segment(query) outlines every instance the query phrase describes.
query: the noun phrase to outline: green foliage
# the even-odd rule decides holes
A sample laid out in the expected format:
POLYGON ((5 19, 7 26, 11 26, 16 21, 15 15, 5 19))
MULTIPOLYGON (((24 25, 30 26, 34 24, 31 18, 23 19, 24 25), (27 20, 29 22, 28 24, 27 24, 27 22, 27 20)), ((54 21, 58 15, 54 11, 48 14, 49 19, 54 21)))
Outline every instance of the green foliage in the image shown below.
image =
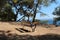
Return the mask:
POLYGON ((12 11, 11 7, 8 5, 7 6, 6 5, 4 9, 0 14, 0 21, 15 21, 15 15, 12 11))
MULTIPOLYGON (((35 20, 36 14, 37 13, 37 7, 42 4, 45 6, 49 5, 50 2, 51 2, 52 0, 50 1, 49 0, 39 0, 37 1, 37 4, 34 4, 34 0, 11 0, 11 3, 9 3, 10 2, 9 0, 0 0, 0 10, 2 10, 3 7, 3 12, 2 13, 0 12, 0 15, 3 15, 3 19, 7 18, 6 20, 8 19, 8 20, 11 20, 11 18, 14 18, 16 22, 17 16, 18 15, 18 12, 22 12, 20 14, 23 14, 25 18, 25 16, 28 17, 29 20, 29 17, 33 17, 33 21, 35 20), (12 12, 12 9, 11 9, 13 5, 17 10, 16 14, 15 14, 12 12), (19 9, 17 9, 17 5, 19 5, 20 7, 19 9), (24 5, 27 9, 25 10, 23 8, 24 5), (30 10, 32 10, 33 11, 33 15, 32 12, 30 10), (28 13, 27 11, 29 11, 28 13), (7 16, 8 15, 8 16, 7 16), (9 18, 9 19, 8 19, 9 18)), ((0 19, 2 19, 0 18, 0 19)), ((2 16, 1 16, 2 17, 2 16)))
POLYGON ((0 0, 0 8, 4 6, 7 0, 0 0))
POLYGON ((17 0, 11 0, 15 3, 17 3, 19 1, 17 0))
POLYGON ((3 8, 7 1, 8 0, 0 0, 0 13, 2 9, 3 8))
POLYGON ((56 8, 55 9, 53 13, 55 15, 60 16, 60 6, 56 8))
POLYGON ((54 22, 52 23, 56 25, 56 22, 60 20, 60 6, 58 7, 54 10, 53 15, 59 16, 58 17, 54 17, 54 22))

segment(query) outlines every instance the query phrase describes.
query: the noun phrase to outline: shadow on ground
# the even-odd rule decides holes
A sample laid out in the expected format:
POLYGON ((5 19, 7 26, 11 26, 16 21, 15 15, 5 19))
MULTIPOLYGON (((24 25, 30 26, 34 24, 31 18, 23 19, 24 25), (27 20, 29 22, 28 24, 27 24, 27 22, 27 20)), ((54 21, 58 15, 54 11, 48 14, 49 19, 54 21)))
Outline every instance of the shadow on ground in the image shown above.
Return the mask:
POLYGON ((16 30, 22 33, 28 32, 32 32, 26 29, 20 28, 19 28, 15 28, 16 30))
POLYGON ((33 35, 22 35, 12 34, 8 33, 11 31, 2 31, 4 30, 0 31, 0 40, 60 40, 60 35, 55 34, 51 34, 41 35, 31 36, 33 35))

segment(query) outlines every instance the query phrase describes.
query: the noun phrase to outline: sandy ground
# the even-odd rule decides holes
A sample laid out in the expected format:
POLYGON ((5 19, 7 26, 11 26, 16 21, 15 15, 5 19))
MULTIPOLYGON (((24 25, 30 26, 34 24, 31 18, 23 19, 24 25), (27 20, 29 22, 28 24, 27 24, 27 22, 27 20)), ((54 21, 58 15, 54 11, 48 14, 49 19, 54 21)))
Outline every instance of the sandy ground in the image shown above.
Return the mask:
MULTIPOLYGON (((21 27, 20 23, 14 22, 10 23, 12 22, 0 22, 0 32, 1 30, 5 31, 9 31, 7 30, 11 31, 9 33, 21 35, 27 35, 25 34, 30 35, 38 35, 51 34, 59 34, 60 36, 60 27, 55 27, 51 26, 51 28, 41 27, 43 26, 37 26, 35 30, 35 32, 25 32, 23 33, 15 29, 18 29, 23 27, 22 25, 21 27)), ((31 28, 29 27, 24 27, 25 28, 23 29, 27 29, 31 31, 31 28)))

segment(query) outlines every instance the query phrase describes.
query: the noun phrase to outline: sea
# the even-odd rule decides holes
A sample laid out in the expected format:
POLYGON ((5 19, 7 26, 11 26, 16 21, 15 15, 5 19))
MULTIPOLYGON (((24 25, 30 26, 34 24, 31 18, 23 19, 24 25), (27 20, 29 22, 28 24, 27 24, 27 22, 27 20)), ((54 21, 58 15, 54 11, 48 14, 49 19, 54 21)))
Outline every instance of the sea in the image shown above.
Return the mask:
MULTIPOLYGON (((53 20, 49 19, 51 20, 48 20, 48 24, 53 24, 53 20)), ((60 27, 60 21, 58 21, 57 20, 56 25, 59 25, 60 27)))

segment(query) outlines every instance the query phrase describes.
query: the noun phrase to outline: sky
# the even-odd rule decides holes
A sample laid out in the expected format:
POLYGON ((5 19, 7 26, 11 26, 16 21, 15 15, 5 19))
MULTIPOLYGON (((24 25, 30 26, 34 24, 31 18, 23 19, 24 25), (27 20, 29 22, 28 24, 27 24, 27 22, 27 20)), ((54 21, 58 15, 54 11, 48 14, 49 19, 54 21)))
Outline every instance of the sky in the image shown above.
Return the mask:
POLYGON ((44 16, 40 16, 40 14, 39 12, 36 16, 36 20, 37 19, 43 20, 41 19, 47 20, 52 19, 53 21, 54 15, 52 14, 56 7, 60 5, 60 0, 57 0, 57 3, 51 3, 51 5, 47 7, 43 7, 42 5, 41 11, 46 14, 48 15, 44 16))
MULTIPOLYGON (((51 20, 49 19, 53 20, 54 16, 53 14, 52 14, 56 7, 58 7, 60 4, 60 0, 56 0, 58 1, 56 3, 52 3, 47 7, 42 6, 40 11, 46 14, 46 16, 40 16, 40 13, 37 13, 36 18, 36 19, 43 20, 51 20)), ((21 17, 19 13, 18 16, 17 20, 22 17, 22 15, 21 17)), ((12 8, 15 13, 16 15, 16 9, 14 8, 12 8)))

